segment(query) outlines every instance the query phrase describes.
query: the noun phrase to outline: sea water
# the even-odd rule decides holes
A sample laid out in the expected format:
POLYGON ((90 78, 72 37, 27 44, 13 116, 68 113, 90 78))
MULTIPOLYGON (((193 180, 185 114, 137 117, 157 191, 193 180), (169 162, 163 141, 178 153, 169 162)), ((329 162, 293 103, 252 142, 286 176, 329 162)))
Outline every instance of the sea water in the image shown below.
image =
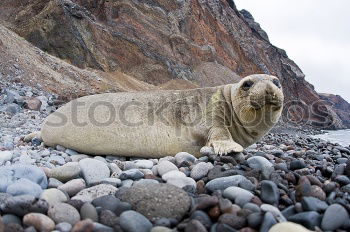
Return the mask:
POLYGON ((322 139, 333 143, 337 143, 343 146, 349 146, 350 144, 350 129, 345 129, 347 130, 339 130, 329 131, 325 131, 326 133, 313 136, 313 137, 322 139))

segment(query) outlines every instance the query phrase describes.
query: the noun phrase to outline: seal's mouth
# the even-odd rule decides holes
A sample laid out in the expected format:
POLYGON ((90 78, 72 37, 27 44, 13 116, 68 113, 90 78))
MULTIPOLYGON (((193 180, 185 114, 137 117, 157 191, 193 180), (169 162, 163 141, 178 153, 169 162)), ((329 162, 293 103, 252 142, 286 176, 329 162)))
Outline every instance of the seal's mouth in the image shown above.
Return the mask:
POLYGON ((282 106, 283 102, 280 100, 270 100, 266 101, 267 106, 268 104, 273 106, 280 107, 282 106))
POLYGON ((274 107, 274 108, 278 108, 282 107, 283 103, 283 101, 278 95, 274 93, 271 93, 266 95, 264 100, 266 105, 270 105, 274 107))
POLYGON ((271 109, 274 111, 277 111, 281 109, 283 105, 283 101, 271 101, 267 103, 267 105, 271 105, 271 109))
POLYGON ((252 107, 256 110, 260 109, 265 106, 271 106, 273 110, 278 110, 282 107, 283 103, 283 101, 282 100, 272 99, 262 99, 264 100, 256 101, 251 101, 250 103, 252 107))

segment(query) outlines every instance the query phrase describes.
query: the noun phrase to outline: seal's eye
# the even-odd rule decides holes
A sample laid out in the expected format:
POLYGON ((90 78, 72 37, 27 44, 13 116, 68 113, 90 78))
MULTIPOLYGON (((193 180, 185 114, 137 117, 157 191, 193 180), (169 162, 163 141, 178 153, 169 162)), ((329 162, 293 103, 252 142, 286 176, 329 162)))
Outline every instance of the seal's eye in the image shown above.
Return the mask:
POLYGON ((242 85, 242 89, 246 91, 248 90, 253 86, 254 82, 249 80, 247 81, 245 81, 242 85))
POLYGON ((281 88, 281 85, 279 80, 277 79, 273 79, 272 83, 273 82, 278 88, 281 88))

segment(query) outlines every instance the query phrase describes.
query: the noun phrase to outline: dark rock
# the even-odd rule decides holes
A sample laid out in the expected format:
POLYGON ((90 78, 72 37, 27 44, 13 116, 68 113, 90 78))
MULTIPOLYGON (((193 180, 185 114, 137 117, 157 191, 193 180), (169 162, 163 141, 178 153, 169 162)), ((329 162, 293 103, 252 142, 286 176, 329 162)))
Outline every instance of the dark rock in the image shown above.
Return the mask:
POLYGON ((339 158, 335 161, 339 164, 342 164, 347 162, 348 159, 346 158, 339 158))
POLYGON ((214 206, 216 207, 212 207, 208 212, 208 214, 210 218, 216 221, 220 215, 221 211, 220 213, 220 209, 219 206, 214 206))
POLYGON ((136 169, 128 169, 130 170, 123 171, 119 176, 119 177, 121 180, 125 180, 129 179, 136 180, 140 179, 144 177, 144 175, 140 170, 136 169))
POLYGON ((276 157, 282 157, 284 154, 285 153, 281 150, 275 150, 271 151, 271 154, 276 157))
POLYGON ((219 202, 218 198, 215 196, 206 196, 202 197, 196 198, 197 203, 196 204, 196 209, 199 210, 204 210, 208 208, 210 208, 218 204, 219 202))
POLYGON ((209 180, 209 181, 215 179, 222 177, 232 176, 233 175, 237 174, 235 170, 225 170, 222 166, 216 165, 214 168, 209 171, 207 176, 209 180))
POLYGON ((350 220, 349 218, 349 214, 348 213, 344 207, 338 204, 332 204, 332 205, 328 207, 322 219, 321 228, 326 231, 328 231, 335 230, 339 228, 343 225, 345 224, 345 222, 350 220))
POLYGON ((240 182, 247 179, 244 176, 240 175, 232 175, 234 176, 223 177, 217 178, 210 181, 205 185, 206 189, 212 192, 216 190, 224 190, 232 186, 238 186, 240 182))
POLYGON ((301 201, 303 196, 310 196, 311 194, 311 184, 307 177, 303 176, 304 177, 301 177, 296 188, 295 194, 295 198, 297 201, 301 201))
POLYGON ((322 212, 326 210, 328 206, 329 205, 325 202, 320 200, 320 199, 313 197, 303 197, 302 201, 301 202, 302 206, 305 212, 306 211, 311 211, 322 212))
POLYGON ((260 214, 262 213, 253 213, 251 214, 247 217, 248 225, 253 228, 256 229, 258 229, 262 222, 263 218, 264 217, 260 214))
POLYGON ((110 227, 115 227, 113 226, 118 225, 119 221, 117 215, 112 212, 113 211, 107 210, 102 210, 99 217, 99 222, 110 227))
POLYGON ((42 142, 39 138, 35 137, 31 140, 31 142, 32 146, 36 147, 41 145, 42 142))
POLYGON ((72 200, 72 199, 66 202, 66 203, 71 205, 79 211, 80 211, 81 208, 85 202, 84 202, 80 200, 72 200))
POLYGON ((280 170, 286 172, 288 172, 289 171, 286 163, 278 163, 274 165, 275 170, 280 170))
POLYGON ((350 150, 347 148, 340 146, 335 146, 334 148, 338 150, 343 153, 349 154, 350 156, 350 150))
MULTIPOLYGON (((343 175, 345 171, 346 165, 347 164, 341 164, 339 165, 335 165, 334 171, 331 170, 330 173, 331 171, 330 175, 331 173, 331 178, 333 178, 333 180, 336 176, 340 175, 343 175)), ((327 169, 329 168, 331 167, 327 167, 327 169)))
POLYGON ((280 195, 279 192, 278 188, 274 182, 266 180, 265 180, 261 182, 261 196, 260 196, 262 201, 272 205, 274 205, 278 204, 280 195))
MULTIPOLYGON (((259 36, 261 38, 266 41, 269 41, 269 38, 267 34, 261 27, 259 23, 255 22, 255 21, 252 15, 247 10, 243 9, 239 11, 243 18, 247 23, 252 30, 256 32, 259 36)), ((232 6, 234 9, 235 7, 234 2, 233 1, 232 6)))
POLYGON ((291 216, 296 214, 298 212, 295 210, 295 206, 293 205, 290 206, 281 211, 282 215, 286 218, 290 217, 291 216))
POLYGON ((287 195, 283 195, 280 199, 280 203, 286 206, 289 206, 293 204, 293 202, 287 195))
POLYGON ((328 194, 335 190, 337 187, 337 183, 333 182, 330 182, 328 183, 323 186, 323 190, 324 190, 326 194, 328 194))
POLYGON ((342 187, 341 186, 341 191, 345 192, 350 193, 350 184, 346 185, 342 187))
POLYGON ((249 215, 254 212, 249 209, 245 208, 244 208, 242 209, 237 212, 237 216, 244 217, 242 218, 247 218, 248 216, 249 215))
POLYGON ((15 223, 11 223, 9 224, 4 225, 4 227, 2 231, 1 228, 1 224, 0 227, 0 231, 7 232, 36 232, 35 228, 33 227, 27 227, 25 231, 22 226, 19 224, 15 223))
POLYGON ((346 164, 344 172, 344 176, 345 174, 349 179, 350 177, 350 159, 349 159, 346 164))
POLYGON ((263 232, 268 232, 272 226, 276 224, 277 222, 274 217, 272 213, 268 212, 266 212, 263 218, 262 225, 261 223, 260 230, 258 231, 263 232))
POLYGON ((2 216, 2 220, 4 224, 8 224, 13 223, 21 225, 22 223, 21 219, 17 216, 13 214, 6 214, 2 216))
POLYGON ((350 220, 346 221, 342 226, 341 229, 343 229, 347 231, 350 231, 350 220))
POLYGON ((212 226, 212 222, 210 218, 207 213, 204 213, 206 212, 199 210, 194 211, 191 215, 190 218, 190 219, 194 219, 200 221, 202 225, 203 225, 208 229, 212 226))
POLYGON ((243 208, 244 209, 248 209, 251 213, 254 212, 260 213, 261 211, 260 207, 255 204, 251 203, 246 203, 243 208))
POLYGON ((1 215, 0 218, 0 231, 3 232, 5 229, 5 223, 4 225, 1 215))
POLYGON ((211 228, 210 232, 236 232, 238 231, 234 229, 230 226, 226 224, 220 223, 216 223, 218 224, 214 224, 211 228))
POLYGON ((226 214, 223 214, 219 217, 218 222, 219 223, 227 224, 233 228, 238 230, 242 228, 246 225, 246 219, 242 217, 232 214, 224 213, 226 214))
POLYGON ((290 164, 290 169, 293 170, 302 169, 306 167, 306 165, 304 161, 305 160, 293 160, 290 164))
POLYGON ((185 232, 207 232, 207 230, 205 226, 199 221, 194 219, 193 219, 187 223, 185 230, 185 232))
POLYGON ((123 230, 127 232, 149 232, 153 226, 152 225, 148 219, 141 214, 137 212, 131 210, 123 212, 120 216, 120 225, 123 230))
POLYGON ((92 204, 96 207, 100 207, 105 210, 110 210, 113 212, 115 211, 118 205, 119 202, 120 204, 120 200, 114 196, 112 195, 106 195, 97 198, 92 201, 92 204))
POLYGON ((323 187, 323 185, 317 177, 310 175, 307 176, 307 177, 312 185, 316 185, 320 187, 323 187))
POLYGON ((339 175, 333 180, 335 181, 341 185, 341 186, 345 185, 350 184, 350 180, 347 176, 343 175, 339 175))
POLYGON ((232 203, 231 201, 227 199, 221 198, 219 201, 219 207, 221 212, 223 213, 227 213, 231 212, 232 208, 232 203))
POLYGON ((298 175, 303 176, 310 175, 311 173, 309 169, 307 168, 304 168, 300 169, 294 170, 294 173, 298 175))
POLYGON ((127 202, 119 202, 116 206, 115 211, 114 209, 114 213, 118 216, 121 216, 119 215, 125 211, 133 209, 132 208, 131 204, 127 202))
POLYGON ((285 174, 285 179, 289 182, 293 184, 296 184, 296 180, 295 175, 291 172, 285 174))
POLYGON ((2 203, 3 204, 7 198, 11 198, 12 196, 10 194, 6 193, 0 192, 0 207, 2 203))
POLYGON ((108 226, 95 222, 93 224, 93 231, 104 232, 114 232, 114 229, 108 226))
POLYGON ((249 191, 252 191, 256 189, 256 187, 251 181, 247 179, 243 179, 238 185, 238 187, 242 188, 249 191))
POLYGON ((166 218, 161 218, 157 220, 156 220, 154 224, 155 224, 155 226, 171 227, 171 223, 170 219, 166 218))
POLYGON ((7 213, 11 213, 21 217, 31 212, 35 212, 45 214, 47 211, 49 206, 47 202, 46 201, 41 199, 37 199, 33 196, 29 195, 22 195, 20 196, 10 197, 5 200, 1 206, 1 208, 2 212, 7 213))
POLYGON ((317 226, 320 226, 321 219, 321 215, 316 212, 312 211, 308 212, 305 212, 299 213, 289 217, 288 220, 289 221, 297 223, 302 225, 311 230, 315 230, 316 225, 317 226))
POLYGON ((220 162, 225 163, 229 163, 233 165, 234 166, 238 165, 237 164, 236 160, 231 156, 220 156, 220 162))

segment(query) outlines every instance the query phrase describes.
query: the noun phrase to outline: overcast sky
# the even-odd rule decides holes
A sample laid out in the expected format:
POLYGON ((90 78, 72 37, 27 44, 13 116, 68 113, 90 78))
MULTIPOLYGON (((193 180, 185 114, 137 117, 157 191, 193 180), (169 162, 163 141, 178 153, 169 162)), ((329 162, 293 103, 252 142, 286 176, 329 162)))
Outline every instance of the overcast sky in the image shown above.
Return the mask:
POLYGON ((290 58, 300 67, 306 76, 306 80, 313 84, 318 92, 332 93, 340 95, 350 102, 350 0, 335 0, 331 1, 327 0, 234 0, 238 9, 245 9, 249 11, 255 19, 267 33, 272 44, 285 50, 290 58))

